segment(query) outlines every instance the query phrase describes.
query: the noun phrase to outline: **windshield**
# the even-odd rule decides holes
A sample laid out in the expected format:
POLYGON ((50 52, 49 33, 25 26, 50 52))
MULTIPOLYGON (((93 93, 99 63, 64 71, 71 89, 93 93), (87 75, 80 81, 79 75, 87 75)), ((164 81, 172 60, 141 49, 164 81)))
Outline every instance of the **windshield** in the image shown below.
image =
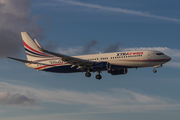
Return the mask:
POLYGON ((164 55, 164 53, 156 53, 156 55, 164 55))

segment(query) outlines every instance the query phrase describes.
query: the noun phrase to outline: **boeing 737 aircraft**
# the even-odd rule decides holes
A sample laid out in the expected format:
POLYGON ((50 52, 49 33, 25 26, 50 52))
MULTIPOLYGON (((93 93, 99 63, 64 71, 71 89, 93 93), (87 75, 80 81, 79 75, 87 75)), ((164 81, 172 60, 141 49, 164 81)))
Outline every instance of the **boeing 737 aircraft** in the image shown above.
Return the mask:
POLYGON ((35 70, 42 71, 61 73, 62 73, 85 72, 85 76, 87 77, 91 77, 91 72, 95 72, 98 73, 95 78, 100 80, 103 77, 100 75, 101 71, 107 71, 112 75, 120 75, 125 74, 127 73, 129 68, 151 67, 155 67, 154 68, 153 72, 156 73, 157 72, 156 68, 160 67, 167 62, 171 60, 171 58, 163 53, 158 51, 150 50, 129 51, 121 52, 104 53, 74 56, 70 56, 52 52, 47 50, 43 49, 37 41, 36 39, 33 40, 28 34, 27 32, 21 32, 22 38, 26 52, 27 60, 17 59, 19 58, 8 57, 8 58, 16 60, 25 63, 27 67, 34 68, 35 70))

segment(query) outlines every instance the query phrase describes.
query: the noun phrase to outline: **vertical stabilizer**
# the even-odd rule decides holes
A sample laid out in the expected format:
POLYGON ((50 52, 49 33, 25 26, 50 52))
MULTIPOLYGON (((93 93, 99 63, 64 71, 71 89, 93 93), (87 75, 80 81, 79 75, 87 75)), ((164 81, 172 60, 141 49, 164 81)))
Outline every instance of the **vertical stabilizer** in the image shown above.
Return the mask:
POLYGON ((37 46, 35 42, 34 41, 27 32, 21 32, 21 34, 25 50, 28 62, 29 61, 39 60, 42 59, 51 57, 53 57, 40 51, 37 46))

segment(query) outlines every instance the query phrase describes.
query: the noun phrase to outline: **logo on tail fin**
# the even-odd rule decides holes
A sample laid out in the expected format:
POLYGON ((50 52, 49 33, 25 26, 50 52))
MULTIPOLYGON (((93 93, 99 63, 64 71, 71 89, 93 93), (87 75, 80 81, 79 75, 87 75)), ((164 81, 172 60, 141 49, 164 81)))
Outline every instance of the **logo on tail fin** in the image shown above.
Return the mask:
POLYGON ((34 49, 28 45, 23 41, 26 53, 28 55, 35 57, 53 57, 49 55, 48 55, 34 49))
POLYGON ((54 57, 53 56, 46 54, 40 51, 38 47, 42 47, 38 44, 37 45, 35 41, 34 43, 34 41, 31 37, 27 32, 21 32, 23 42, 26 54, 28 60, 33 61, 31 60, 36 60, 44 58, 54 57))

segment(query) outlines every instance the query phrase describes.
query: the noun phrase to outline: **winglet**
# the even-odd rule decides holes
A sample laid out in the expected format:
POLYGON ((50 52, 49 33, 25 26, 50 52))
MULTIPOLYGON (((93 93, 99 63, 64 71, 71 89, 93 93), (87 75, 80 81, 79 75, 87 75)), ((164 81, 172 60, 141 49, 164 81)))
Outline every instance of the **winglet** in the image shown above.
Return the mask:
POLYGON ((35 42, 38 48, 42 49, 41 45, 40 45, 36 39, 34 39, 35 42))
POLYGON ((43 51, 47 51, 43 49, 36 39, 34 39, 35 43, 40 51, 45 52, 43 51))

